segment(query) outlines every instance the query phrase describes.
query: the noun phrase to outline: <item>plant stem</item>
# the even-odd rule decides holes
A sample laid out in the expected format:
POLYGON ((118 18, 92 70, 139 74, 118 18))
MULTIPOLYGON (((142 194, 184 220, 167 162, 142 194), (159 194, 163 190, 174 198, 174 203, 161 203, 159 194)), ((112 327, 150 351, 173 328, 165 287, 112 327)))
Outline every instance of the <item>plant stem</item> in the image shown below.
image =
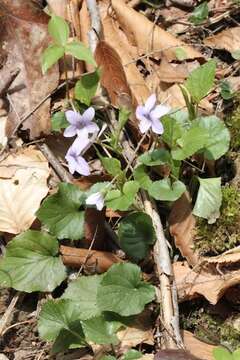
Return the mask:
POLYGON ((64 54, 63 59, 64 67, 64 71, 66 83, 66 98, 68 101, 70 97, 69 96, 69 83, 68 78, 67 67, 66 54, 64 54))

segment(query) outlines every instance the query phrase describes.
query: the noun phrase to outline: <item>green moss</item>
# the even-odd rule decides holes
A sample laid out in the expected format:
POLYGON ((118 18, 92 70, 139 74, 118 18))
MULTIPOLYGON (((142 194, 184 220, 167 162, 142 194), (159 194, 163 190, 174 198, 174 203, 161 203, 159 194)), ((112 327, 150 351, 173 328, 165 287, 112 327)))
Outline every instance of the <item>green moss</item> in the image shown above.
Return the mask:
POLYGON ((195 336, 204 342, 218 345, 219 344, 224 344, 228 346, 233 350, 239 347, 240 339, 240 332, 236 329, 235 329, 231 323, 231 317, 225 320, 224 320, 219 316, 210 314, 207 310, 201 307, 202 308, 194 309, 190 314, 186 315, 181 314, 181 324, 184 329, 194 332, 195 336))
POLYGON ((235 104, 234 109, 231 115, 227 118, 226 123, 228 125, 231 135, 231 149, 236 150, 240 148, 240 93, 239 91, 235 97, 235 104))
POLYGON ((221 215, 219 219, 213 224, 209 225, 205 219, 199 219, 197 223, 197 232, 195 240, 195 247, 203 254, 214 255, 219 254, 234 247, 240 243, 240 235, 239 237, 240 229, 240 193, 238 189, 230 185, 222 188, 223 200, 222 199, 221 215))

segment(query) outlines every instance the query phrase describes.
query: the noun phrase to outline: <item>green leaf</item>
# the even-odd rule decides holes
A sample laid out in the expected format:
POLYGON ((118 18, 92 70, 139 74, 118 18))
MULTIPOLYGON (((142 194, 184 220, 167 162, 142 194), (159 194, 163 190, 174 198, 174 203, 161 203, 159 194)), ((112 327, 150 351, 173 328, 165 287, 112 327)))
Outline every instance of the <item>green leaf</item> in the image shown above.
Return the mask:
POLYGON ((108 173, 113 176, 117 176, 118 175, 122 172, 121 168, 121 164, 119 160, 115 158, 113 158, 101 157, 100 159, 102 164, 104 168, 107 172, 108 173))
POLYGON ((240 360, 240 348, 239 348, 233 352, 232 355, 232 360, 240 360))
POLYGON ((222 347, 218 347, 214 349, 213 350, 213 355, 215 359, 216 360, 233 360, 231 353, 226 349, 222 347))
POLYGON ((107 193, 106 198, 105 197, 107 207, 110 208, 115 211, 115 210, 119 210, 124 211, 128 210, 129 208, 133 203, 136 195, 139 189, 139 185, 138 182, 134 181, 129 181, 125 183, 123 187, 122 192, 119 190, 112 190, 107 193))
POLYGON ((224 100, 229 100, 233 98, 235 94, 235 93, 231 88, 230 83, 226 80, 220 82, 221 95, 224 100))
POLYGON ((134 178, 138 183, 140 187, 146 190, 147 190, 152 183, 152 181, 148 175, 147 176, 146 169, 147 169, 145 165, 139 165, 138 167, 134 169, 133 174, 134 178))
POLYGON ((63 57, 64 53, 64 48, 60 46, 56 45, 51 45, 47 48, 46 48, 41 56, 41 65, 43 74, 45 74, 49 68, 51 68, 59 59, 63 57))
MULTIPOLYGON (((77 310, 74 304, 70 301, 63 299, 57 301, 53 300, 49 300, 43 305, 39 316, 38 325, 38 330, 41 338, 47 341, 54 341, 59 336, 61 331, 66 330, 65 334, 73 336, 72 343, 78 342, 80 346, 81 345, 86 345, 86 343, 80 321, 78 319, 78 315, 77 310), (75 331, 77 326, 78 332, 75 331)), ((63 336, 60 337, 64 340, 63 336)))
MULTIPOLYGON (((209 160, 214 160, 218 159, 228 151, 230 143, 230 135, 229 131, 222 120, 221 120, 216 116, 212 115, 214 116, 202 117, 193 122, 193 128, 195 125, 199 128, 205 129, 209 133, 208 139, 203 149, 204 157, 209 160)), ((195 137, 194 140, 195 143, 195 137)))
POLYGON ((154 181, 148 189, 149 195, 153 197, 154 199, 164 201, 176 201, 186 190, 185 184, 180 181, 176 181, 171 184, 170 178, 166 178, 158 181, 154 181))
POLYGON ((131 111, 129 111, 129 109, 123 107, 119 109, 118 121, 120 130, 123 129, 123 128, 127 122, 131 113, 131 111))
POLYGON ((66 269, 58 255, 58 251, 59 249, 57 239, 47 234, 37 231, 29 230, 13 238, 10 243, 8 243, 4 257, 0 260, 0 284, 4 287, 12 287, 17 290, 27 292, 39 291, 50 292, 54 290, 67 276, 66 269))
POLYGON ((91 186, 91 188, 87 191, 85 193, 86 198, 95 193, 100 192, 104 193, 110 190, 111 188, 110 182, 104 181, 106 182, 101 182, 95 183, 95 184, 91 186))
POLYGON ((183 49, 185 48, 179 47, 175 49, 175 53, 177 58, 179 61, 183 61, 183 60, 187 59, 187 55, 185 50, 183 49))
POLYGON ((121 323, 117 323, 117 327, 116 325, 116 321, 106 321, 106 320, 103 314, 101 316, 93 318, 90 319, 82 322, 82 324, 83 330, 87 340, 88 341, 94 342, 98 344, 111 344, 116 345, 119 341, 116 335, 116 330, 123 325, 121 323))
POLYGON ((177 144, 181 147, 180 148, 174 149, 171 151, 173 159, 178 160, 183 160, 194 154, 199 150, 205 147, 206 142, 207 143, 209 136, 208 132, 206 129, 199 126, 195 126, 182 135, 182 137, 177 140, 177 144))
POLYGON ((141 272, 139 267, 133 264, 126 263, 124 264, 115 264, 106 273, 102 281, 97 294, 97 304, 102 311, 111 311, 124 316, 134 315, 143 311, 145 305, 150 302, 155 298, 155 290, 153 286, 143 282, 141 279, 141 272))
POLYGON ((73 41, 73 42, 67 44, 65 50, 66 48, 66 53, 70 54, 71 55, 77 59, 80 60, 86 61, 86 62, 95 66, 96 66, 96 63, 91 52, 89 48, 88 48, 82 43, 77 41, 73 41))
POLYGON ((93 97, 96 93, 100 77, 99 71, 97 70, 94 72, 89 74, 85 74, 81 76, 80 80, 78 80, 75 86, 75 98, 88 106, 89 106, 93 97))
POLYGON ((120 242, 121 247, 128 256, 137 261, 142 259, 148 255, 149 248, 155 241, 155 233, 152 222, 151 218, 146 214, 142 212, 135 212, 123 218, 121 222, 118 230, 118 234, 120 242))
POLYGON ((235 60, 239 60, 240 58, 240 49, 236 50, 231 53, 231 55, 235 60))
POLYGON ((117 358, 113 356, 109 355, 105 355, 107 356, 103 356, 100 360, 117 360, 117 358))
POLYGON ((199 103, 201 99, 205 97, 213 87, 216 69, 216 63, 214 60, 210 60, 205 64, 192 71, 189 76, 184 85, 186 85, 185 86, 189 92, 193 100, 197 103, 199 103))
POLYGON ((164 132, 162 135, 162 140, 171 148, 175 146, 176 144, 177 139, 181 137, 187 129, 185 129, 183 125, 180 123, 183 122, 176 119, 171 116, 164 116, 161 120, 162 123, 164 128, 164 132))
POLYGON ((140 358, 144 355, 142 353, 136 350, 132 349, 130 350, 123 356, 122 360, 135 360, 140 358))
POLYGON ((209 14, 208 3, 205 1, 195 8, 191 16, 187 19, 195 25, 199 25, 200 24, 205 20, 207 19, 209 14))
POLYGON ((163 149, 156 149, 152 151, 149 151, 138 157, 139 162, 147 166, 155 166, 159 165, 170 164, 171 160, 171 156, 168 150, 161 148, 163 149))
POLYGON ((198 178, 200 185, 198 192, 197 199, 193 210, 193 214, 202 218, 209 219, 209 222, 214 222, 219 215, 219 211, 221 204, 222 200, 221 185, 221 177, 217 178, 210 178, 206 179, 198 178))
POLYGON ((51 36, 57 45, 63 46, 63 48, 66 44, 68 40, 69 36, 69 27, 66 21, 61 17, 54 15, 52 15, 50 20, 48 24, 48 31, 51 36))
POLYGON ((69 122, 66 120, 65 113, 60 111, 55 113, 54 113, 51 118, 51 126, 53 131, 59 132, 63 129, 64 129, 69 126, 69 122))
POLYGON ((78 240, 84 237, 84 211, 79 210, 85 199, 86 195, 76 186, 71 184, 65 183, 61 183, 59 186, 58 192, 55 194, 47 197, 43 202, 40 208, 37 213, 37 216, 42 223, 47 226, 50 232, 55 235, 60 239, 68 238, 72 240, 78 240))
POLYGON ((86 320, 92 317, 100 316, 101 312, 98 308, 96 301, 97 293, 102 277, 101 275, 95 275, 93 276, 82 276, 76 280, 70 283, 62 296, 63 299, 69 299, 74 303, 78 310, 79 316, 82 320, 86 320))
POLYGON ((81 323, 79 320, 77 320, 70 323, 69 330, 64 329, 60 330, 59 334, 54 342, 53 347, 52 345, 51 353, 54 354, 60 352, 62 352, 68 349, 73 349, 77 348, 86 347, 87 344, 84 340, 84 336, 81 323))

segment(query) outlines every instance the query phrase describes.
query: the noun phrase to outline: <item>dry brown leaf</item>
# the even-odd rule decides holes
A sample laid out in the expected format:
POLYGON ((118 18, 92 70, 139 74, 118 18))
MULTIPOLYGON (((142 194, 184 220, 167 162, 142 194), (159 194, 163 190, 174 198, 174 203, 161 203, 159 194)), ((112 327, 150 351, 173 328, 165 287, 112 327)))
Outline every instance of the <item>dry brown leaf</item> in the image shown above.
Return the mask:
POLYGON ((189 62, 180 64, 168 63, 167 59, 163 58, 160 65, 155 73, 161 81, 168 83, 182 83, 188 76, 192 70, 196 69, 199 65, 198 61, 189 62))
POLYGON ((48 193, 47 179, 50 173, 48 163, 40 151, 37 150, 33 147, 29 147, 14 154, 10 155, 0 163, 0 172, 1 176, 0 181, 0 231, 17 234, 28 229, 31 225, 36 217, 35 214, 39 207, 42 200, 48 193))
POLYGON ((68 4, 68 0, 60 0, 62 1, 56 0, 47 0, 47 2, 51 12, 52 12, 56 15, 64 18, 68 20, 68 12, 67 8, 68 4))
POLYGON ((183 335, 184 344, 185 344, 187 351, 188 349, 191 353, 197 357, 199 357, 203 360, 214 360, 213 353, 215 346, 205 343, 197 339, 191 332, 187 331, 184 330, 182 335, 183 335))
POLYGON ((182 256, 186 258, 189 264, 193 266, 196 265, 199 260, 199 256, 195 250, 194 252, 194 244, 195 226, 196 222, 195 218, 192 213, 191 202, 187 193, 184 193, 173 205, 172 209, 168 220, 170 227, 169 226, 170 233, 174 238, 176 247, 180 250, 182 256))
POLYGON ((145 16, 126 5, 122 0, 112 0, 111 3, 118 20, 129 40, 133 45, 137 45, 139 52, 140 53, 144 54, 152 52, 157 52, 151 56, 155 57, 161 55, 161 50, 168 60, 176 60, 177 58, 175 52, 176 48, 179 47, 183 48, 186 54, 187 59, 203 58, 203 55, 192 47, 185 44, 172 35, 151 22, 145 16))
POLYGON ((126 74, 127 81, 130 87, 132 93, 138 104, 144 102, 150 96, 150 92, 143 78, 136 67, 135 63, 132 63, 133 59, 128 51, 129 49, 128 47, 120 38, 114 22, 110 17, 108 17, 102 20, 104 29, 105 39, 108 43, 110 45, 115 49, 119 56, 124 66, 124 70, 126 74))
POLYGON ((152 327, 151 316, 148 309, 145 309, 142 314, 139 315, 131 326, 126 328, 122 330, 117 333, 117 336, 121 343, 121 348, 128 349, 136 346, 143 343, 151 345, 154 345, 153 331, 152 327))
POLYGON ((88 208, 85 210, 85 214, 84 233, 85 233, 84 244, 87 248, 92 247, 92 249, 100 250, 104 250, 104 248, 106 241, 107 233, 106 235, 106 230, 104 225, 105 217, 105 209, 101 210, 103 211, 98 211, 97 209, 93 208, 88 208))
POLYGON ((224 49, 230 52, 231 53, 240 49, 240 26, 224 30, 216 35, 214 35, 210 37, 204 39, 204 44, 208 46, 220 49, 224 49))
POLYGON ((83 265, 88 272, 93 273, 97 272, 98 273, 102 273, 108 270, 112 265, 116 263, 123 262, 121 259, 112 253, 108 252, 93 250, 78 248, 73 247, 69 247, 61 245, 60 248, 60 255, 61 253, 63 263, 67 266, 79 269, 83 265))
POLYGON ((170 349, 168 350, 161 350, 156 353, 154 357, 154 360, 204 360, 194 356, 189 352, 184 350, 176 350, 170 349))
POLYGON ((240 270, 231 270, 224 272, 219 272, 216 265, 216 275, 206 271, 203 267, 195 271, 190 268, 186 262, 177 262, 173 264, 173 269, 177 286, 179 298, 181 300, 187 300, 201 295, 205 297, 210 303, 215 304, 217 303, 219 299, 223 296, 225 291, 229 288, 240 283, 240 270))
MULTIPOLYGON (((109 1, 104 1, 99 3, 105 41, 116 50, 121 60, 126 75, 127 81, 134 99, 136 99, 137 103, 143 103, 150 96, 150 92, 143 78, 139 72, 133 60, 134 54, 136 57, 136 52, 133 46, 130 45, 125 35, 119 28, 112 18, 108 16, 106 11, 109 7, 109 1)), ((90 28, 90 22, 86 2, 83 3, 80 13, 81 35, 81 40, 86 44, 88 44, 88 39, 87 35, 90 28)))
POLYGON ((115 49, 109 45, 106 41, 99 41, 95 51, 95 58, 97 63, 101 70, 101 76, 100 81, 102 85, 107 91, 111 100, 111 102, 114 106, 119 107, 125 106, 131 110, 132 104, 131 93, 129 88, 124 70, 119 56, 115 49))
MULTIPOLYGON (((160 83, 159 87, 157 88, 158 98, 160 102, 166 102, 170 107, 175 108, 179 108, 186 107, 186 104, 183 96, 179 86, 177 84, 173 85, 170 87, 166 87, 166 83, 160 83)), ((200 102, 199 106, 201 109, 207 113, 212 113, 213 111, 213 107, 211 103, 206 99, 204 99, 200 102)))
MULTIPOLYGON (((1 34, 0 38, 1 46, 7 54, 7 58, 5 63, 0 72, 0 77, 5 72, 15 71, 18 67, 21 71, 10 87, 11 98, 14 108, 9 114, 8 121, 10 135, 12 131, 19 122, 18 116, 22 117, 29 113, 36 105, 55 89, 58 84, 59 75, 57 66, 52 67, 46 75, 42 75, 40 60, 41 55, 44 49, 49 45, 50 41, 47 30, 48 17, 41 9, 37 7, 36 2, 29 0, 17 0, 13 1, 1 0, 1 13, 3 13, 1 20, 1 34)), ((38 110, 23 123, 23 129, 29 129, 31 138, 37 137, 42 133, 48 133, 50 130, 50 116, 49 112, 50 102, 50 98, 40 106, 38 110)))

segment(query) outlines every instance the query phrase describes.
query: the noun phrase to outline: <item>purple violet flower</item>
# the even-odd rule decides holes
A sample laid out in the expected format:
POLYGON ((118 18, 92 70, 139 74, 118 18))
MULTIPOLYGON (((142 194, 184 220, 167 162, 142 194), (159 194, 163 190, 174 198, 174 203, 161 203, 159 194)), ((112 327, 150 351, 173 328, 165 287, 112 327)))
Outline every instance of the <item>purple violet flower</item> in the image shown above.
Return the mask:
POLYGON ((90 175, 90 171, 89 166, 87 162, 80 154, 81 152, 88 144, 89 143, 88 138, 80 136, 76 138, 76 139, 70 147, 65 157, 68 163, 69 170, 72 175, 75 171, 82 175, 86 176, 90 175))
POLYGON ((103 209, 104 205, 104 197, 102 193, 100 192, 96 192, 89 196, 86 200, 86 204, 89 205, 95 205, 97 209, 97 210, 101 211, 103 209))
POLYGON ((94 123, 92 121, 95 115, 95 111, 93 107, 89 107, 82 115, 78 112, 70 110, 66 111, 66 118, 70 125, 65 129, 64 134, 65 137, 72 137, 76 135, 80 136, 81 135, 88 137, 88 134, 92 134, 98 131, 99 127, 94 123))
POLYGON ((136 111, 136 116, 139 121, 140 121, 139 126, 141 133, 145 133, 151 128, 154 133, 158 134, 162 134, 164 131, 162 123, 160 122, 160 118, 165 115, 171 110, 169 106, 163 105, 156 105, 157 100, 155 94, 152 94, 146 101, 146 102, 144 106, 141 105, 137 106, 136 111))

